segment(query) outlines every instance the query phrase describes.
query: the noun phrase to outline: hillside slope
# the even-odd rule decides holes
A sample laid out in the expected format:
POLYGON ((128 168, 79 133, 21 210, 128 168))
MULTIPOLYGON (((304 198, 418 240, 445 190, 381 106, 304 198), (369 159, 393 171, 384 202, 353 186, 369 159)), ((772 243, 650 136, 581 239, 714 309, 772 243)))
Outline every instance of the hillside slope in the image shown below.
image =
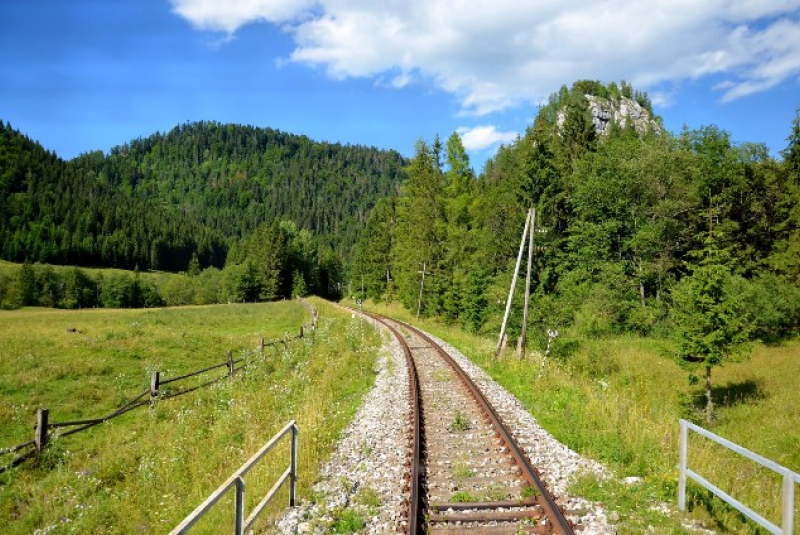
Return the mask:
POLYGON ((261 224, 283 219, 316 234, 319 245, 343 253, 356 241, 368 213, 378 198, 390 195, 401 181, 406 161, 399 153, 364 147, 314 142, 306 137, 255 127, 201 122, 182 125, 165 134, 158 133, 111 149, 107 155, 97 150, 66 162, 7 124, 0 122, 0 258, 18 262, 27 260, 46 263, 178 271, 187 269, 193 254, 197 254, 201 267, 225 265, 228 247, 250 236, 261 224))
POLYGON ((274 129, 206 122, 183 124, 164 134, 158 133, 112 149, 108 155, 95 152, 77 158, 70 163, 77 170, 101 183, 108 183, 133 198, 153 200, 188 215, 220 233, 230 240, 247 236, 261 223, 279 219, 293 221, 299 228, 313 231, 328 245, 340 251, 345 250, 354 243, 367 215, 377 198, 389 195, 401 180, 406 161, 398 152, 366 147, 314 142, 307 137, 285 133, 274 129))

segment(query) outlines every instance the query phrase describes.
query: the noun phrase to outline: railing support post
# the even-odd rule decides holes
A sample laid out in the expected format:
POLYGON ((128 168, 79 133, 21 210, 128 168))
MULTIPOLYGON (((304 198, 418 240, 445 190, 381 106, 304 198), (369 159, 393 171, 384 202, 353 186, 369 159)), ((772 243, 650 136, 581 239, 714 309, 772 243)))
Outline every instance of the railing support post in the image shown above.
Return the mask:
POLYGON ((242 478, 238 477, 235 484, 235 518, 234 535, 243 535, 244 531, 244 500, 245 484, 242 478))
POLYGON ((158 396, 160 383, 160 371, 153 371, 151 376, 150 393, 150 402, 151 408, 154 404, 155 400, 158 396))
POLYGON ((292 507, 295 506, 296 498, 297 468, 297 455, 298 433, 298 429, 296 425, 292 426, 291 448, 290 471, 289 505, 292 507))
POLYGON ((41 451, 45 446, 47 442, 48 418, 49 410, 45 408, 43 409, 39 409, 37 416, 37 423, 35 435, 35 443, 37 450, 41 451))
POLYGON ((231 350, 228 350, 227 354, 228 364, 228 374, 231 379, 234 375, 234 364, 231 350))
POLYGON ((781 526, 783 535, 792 535, 794 530, 794 479, 792 473, 787 470, 783 475, 782 504, 782 519, 781 526))
POLYGON ((685 422, 681 420, 680 423, 680 455, 678 493, 678 509, 681 511, 685 511, 686 507, 686 474, 688 458, 688 429, 685 422))

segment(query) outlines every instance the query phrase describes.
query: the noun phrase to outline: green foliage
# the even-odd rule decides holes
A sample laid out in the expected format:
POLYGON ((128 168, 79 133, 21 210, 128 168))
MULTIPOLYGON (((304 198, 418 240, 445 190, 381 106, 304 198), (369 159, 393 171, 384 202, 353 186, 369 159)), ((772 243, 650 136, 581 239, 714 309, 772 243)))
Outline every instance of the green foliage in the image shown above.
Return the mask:
POLYGON ((460 503, 470 503, 479 501, 477 497, 469 492, 461 490, 463 491, 458 491, 453 494, 450 499, 451 502, 460 503))
POLYGON ((725 251, 720 249, 713 240, 709 239, 697 264, 691 266, 692 273, 680 281, 673 290, 672 295, 675 305, 673 313, 681 334, 680 340, 679 355, 684 362, 712 366, 721 364, 731 354, 738 345, 747 340, 747 311, 741 295, 733 292, 731 273, 725 262, 726 256, 725 251))
MULTIPOLYGON (((407 169, 408 178, 403 184, 403 195, 398 199, 392 261, 399 299, 409 308, 415 305, 418 298, 423 266, 426 271, 436 273, 443 259, 443 232, 444 210, 443 195, 445 182, 443 174, 438 166, 435 153, 425 142, 419 141, 416 146, 416 155, 407 169)), ((428 309, 429 294, 423 294, 422 309, 428 309)))
POLYGON ((784 163, 787 171, 795 184, 800 184, 800 105, 796 110, 795 117, 792 122, 792 129, 787 139, 788 145, 781 153, 784 159, 784 163))
POLYGON ((334 533, 344 533, 342 534, 356 533, 363 529, 367 525, 362 515, 352 509, 343 509, 340 513, 336 514, 333 522, 332 529, 334 533))
POLYGON ((77 163, 103 161, 104 157, 98 153, 88 154, 72 162, 65 162, 0 120, 0 257, 17 262, 27 260, 45 263, 113 266, 131 269, 136 266, 177 271, 186 269, 191 255, 196 252, 204 265, 221 265, 224 259, 226 247, 222 236, 183 211, 170 209, 154 198, 135 194, 131 188, 120 187, 77 163))
POLYGON ((301 297, 305 297, 307 294, 307 289, 306 285, 305 280, 301 272, 295 271, 293 276, 292 293, 293 298, 301 297))
MULTIPOLYGON (((33 262, 188 272, 193 277, 209 266, 223 267, 229 245, 256 232, 260 225, 277 220, 291 221, 304 232, 314 233, 315 246, 327 262, 325 267, 314 267, 319 273, 303 272, 310 291, 317 293, 318 276, 323 295, 331 295, 341 277, 340 261, 332 261, 352 247, 375 200, 392 192, 400 180, 405 161, 398 153, 371 148, 322 143, 270 129, 202 122, 182 125, 165 134, 158 134, 111 149, 108 154, 92 151, 67 163, 0 121, 0 259, 33 262)), ((261 272, 262 300, 290 294, 291 277, 277 282, 261 272)))
POLYGON ((672 293, 675 305, 673 312, 679 335, 678 354, 682 364, 691 370, 690 380, 695 377, 695 371, 698 367, 705 368, 706 382, 706 419, 709 423, 713 418, 713 404, 711 392, 711 368, 719 365, 741 350, 742 344, 748 340, 750 325, 747 318, 748 314, 742 295, 733 291, 730 269, 725 265, 729 255, 716 244, 716 238, 712 235, 707 240, 698 263, 691 267, 692 273, 677 284, 672 293))
POLYGON ((788 332, 796 332, 800 325, 800 288, 779 276, 771 273, 763 273, 753 280, 747 280, 741 277, 733 277, 730 292, 734 295, 740 295, 742 301, 747 304, 747 317, 751 322, 752 333, 756 338, 768 342, 776 342, 788 332))
MULTIPOLYGON (((792 286, 800 284, 800 183, 793 182, 790 158, 777 163, 762 144, 733 144, 728 133, 714 126, 672 134, 639 133, 626 126, 598 139, 587 107, 586 93, 605 98, 631 97, 649 108, 648 98, 624 82, 620 85, 581 81, 554 94, 522 137, 500 149, 477 178, 473 178, 458 135, 449 137, 444 171, 439 166, 439 150, 420 141, 398 197, 372 211, 350 270, 352 288, 359 289, 363 280, 367 297, 380 298, 391 294, 412 311, 417 309, 423 262, 427 272, 422 298, 422 313, 459 323, 473 331, 498 330, 527 210, 537 208, 536 229, 547 229, 547 234, 535 233, 532 273, 533 310, 530 315, 529 336, 534 340, 548 329, 574 326, 582 336, 597 337, 626 332, 668 335, 676 327, 671 290, 688 275, 686 265, 704 246, 702 237, 708 226, 707 213, 714 213, 717 238, 731 253, 729 267, 752 296, 764 284, 783 301, 758 296, 759 310, 747 332, 767 340, 785 337, 798 329, 792 286), (776 276, 762 278, 768 267, 776 276)), ((524 285, 521 281, 512 300, 510 339, 519 331, 524 285)))

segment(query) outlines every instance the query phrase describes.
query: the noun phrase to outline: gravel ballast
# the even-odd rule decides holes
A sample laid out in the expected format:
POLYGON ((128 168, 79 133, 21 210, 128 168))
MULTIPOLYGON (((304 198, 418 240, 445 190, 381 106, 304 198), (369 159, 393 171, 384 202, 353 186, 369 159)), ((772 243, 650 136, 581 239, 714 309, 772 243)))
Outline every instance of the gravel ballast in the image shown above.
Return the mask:
POLYGON ((349 509, 366 522, 363 532, 374 534, 398 533, 405 525, 406 505, 404 501, 406 480, 410 470, 406 465, 406 456, 409 448, 410 402, 407 364, 401 346, 387 330, 366 316, 363 320, 379 325, 384 335, 384 344, 376 362, 377 375, 374 387, 369 391, 351 423, 344 432, 330 460, 321 470, 321 479, 314 487, 315 501, 289 510, 277 523, 278 532, 283 534, 306 533, 322 534, 331 532, 335 521, 342 518, 343 511, 349 509))

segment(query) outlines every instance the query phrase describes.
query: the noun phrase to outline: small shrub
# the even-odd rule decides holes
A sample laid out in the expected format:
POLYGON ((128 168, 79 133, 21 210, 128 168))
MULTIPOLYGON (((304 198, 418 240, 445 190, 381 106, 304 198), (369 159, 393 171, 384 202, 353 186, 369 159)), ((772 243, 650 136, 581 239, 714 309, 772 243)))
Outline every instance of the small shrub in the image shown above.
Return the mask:
POLYGON ((454 432, 459 431, 466 431, 470 429, 470 424, 468 419, 458 410, 454 420, 449 427, 449 430, 454 432))
POLYGON ((373 489, 369 487, 362 487, 358 492, 356 496, 354 501, 358 504, 363 505, 370 507, 377 507, 381 505, 381 501, 380 497, 377 492, 373 489))
POLYGON ((335 516, 335 517, 332 527, 334 533, 355 533, 363 529, 366 525, 364 518, 357 512, 351 509, 345 509, 335 516))
POLYGON ((458 491, 452 495, 450 500, 451 502, 462 503, 476 502, 478 501, 477 497, 466 491, 458 491))

